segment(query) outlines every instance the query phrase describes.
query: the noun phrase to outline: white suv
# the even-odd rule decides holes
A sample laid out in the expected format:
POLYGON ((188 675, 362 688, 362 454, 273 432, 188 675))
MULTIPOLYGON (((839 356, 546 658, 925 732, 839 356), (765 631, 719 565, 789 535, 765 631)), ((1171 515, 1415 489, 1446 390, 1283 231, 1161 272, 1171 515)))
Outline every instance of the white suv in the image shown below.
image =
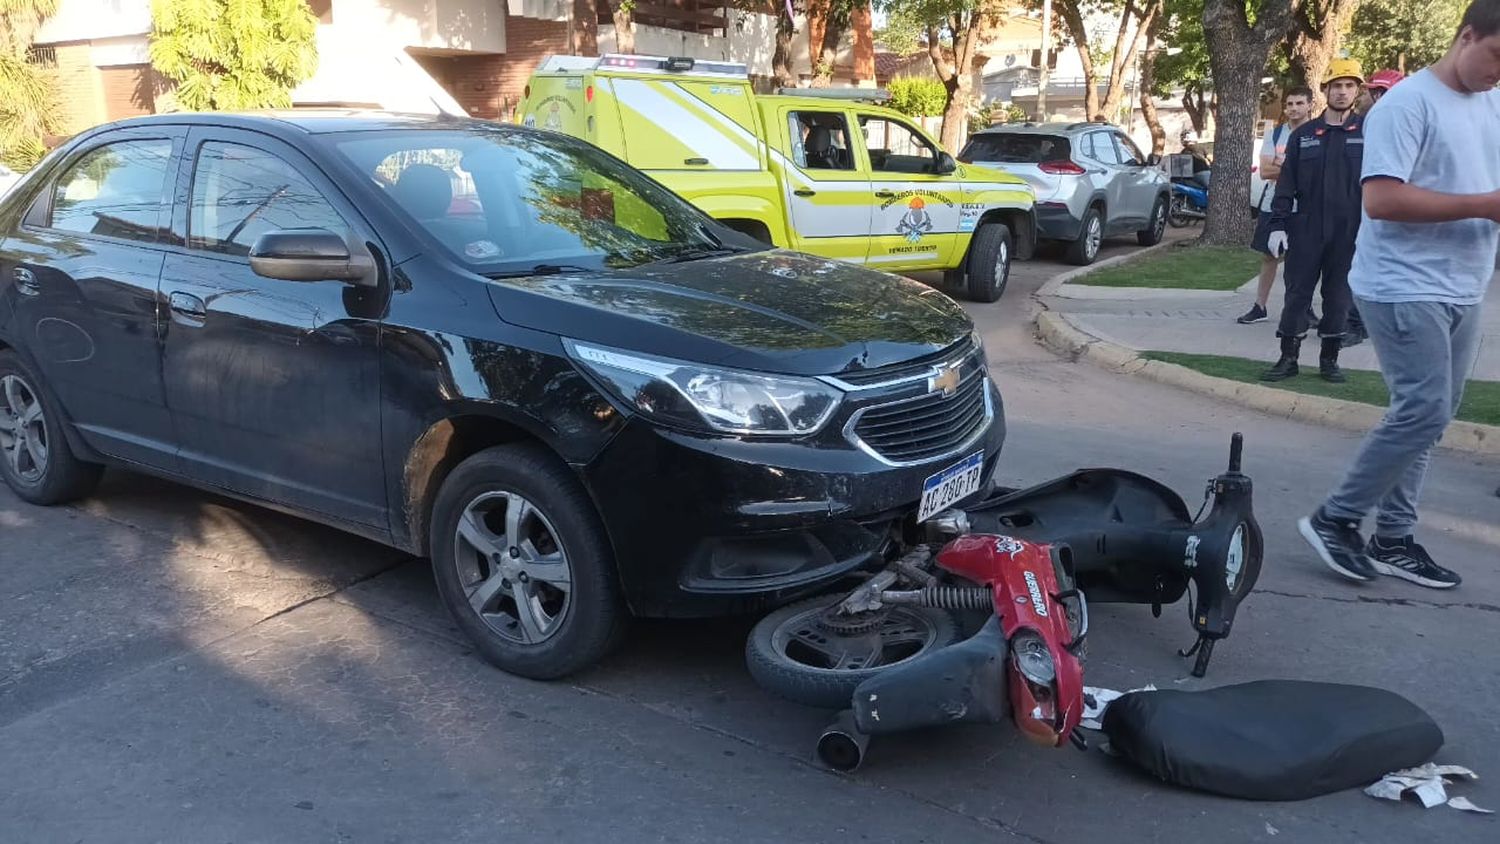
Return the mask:
POLYGON ((1094 262, 1104 237, 1135 234, 1140 245, 1153 245, 1162 239, 1170 198, 1170 182, 1164 171, 1153 165, 1124 132, 1111 124, 1093 123, 1026 124, 988 128, 973 135, 957 158, 962 162, 1000 169, 1026 179, 1035 191, 1038 238, 1068 242, 1068 260, 1081 266, 1094 262))

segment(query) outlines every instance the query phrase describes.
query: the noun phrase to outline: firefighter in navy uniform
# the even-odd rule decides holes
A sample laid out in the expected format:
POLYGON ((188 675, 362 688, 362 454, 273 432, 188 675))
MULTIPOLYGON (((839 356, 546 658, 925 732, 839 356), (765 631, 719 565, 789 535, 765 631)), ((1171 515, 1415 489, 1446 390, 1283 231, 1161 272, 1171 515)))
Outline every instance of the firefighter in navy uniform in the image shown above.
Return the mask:
POLYGON ((1364 140, 1362 130, 1364 118, 1353 111, 1364 80, 1359 62, 1340 58, 1331 63, 1323 86, 1328 108, 1318 117, 1302 125, 1291 134, 1273 202, 1268 245, 1273 255, 1285 255, 1285 300, 1277 333, 1280 343, 1280 359, 1260 377, 1266 381, 1280 381, 1297 375, 1301 342, 1309 330, 1308 310, 1321 280, 1323 315, 1316 328, 1320 341, 1320 375, 1329 382, 1340 383, 1346 380, 1337 363, 1353 298, 1347 281, 1361 218, 1361 172, 1364 140))

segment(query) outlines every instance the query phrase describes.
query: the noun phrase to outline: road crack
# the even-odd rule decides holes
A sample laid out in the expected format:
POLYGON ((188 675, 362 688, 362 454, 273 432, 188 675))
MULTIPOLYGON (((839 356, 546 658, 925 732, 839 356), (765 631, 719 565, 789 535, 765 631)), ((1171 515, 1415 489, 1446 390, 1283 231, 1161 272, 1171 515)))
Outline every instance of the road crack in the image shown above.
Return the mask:
POLYGON ((1318 595, 1256 588, 1255 593, 1298 599, 1326 601, 1349 604, 1363 604, 1420 608, 1447 610, 1452 609, 1470 609, 1485 612, 1500 613, 1500 605, 1478 602, 1441 602, 1416 599, 1387 597, 1318 595))

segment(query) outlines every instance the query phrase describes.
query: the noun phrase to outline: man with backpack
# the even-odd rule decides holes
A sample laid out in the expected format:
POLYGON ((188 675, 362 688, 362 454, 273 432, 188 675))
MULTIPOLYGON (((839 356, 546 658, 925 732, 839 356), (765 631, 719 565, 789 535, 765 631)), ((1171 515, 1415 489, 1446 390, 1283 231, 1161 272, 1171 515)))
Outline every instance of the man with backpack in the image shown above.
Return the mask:
POLYGON ((1293 131, 1306 122, 1309 117, 1313 99, 1312 91, 1304 86, 1288 89, 1283 98, 1283 117, 1285 122, 1278 125, 1266 136, 1259 153, 1260 174, 1264 183, 1259 197, 1254 197, 1257 203, 1257 224, 1251 247, 1263 255, 1256 298, 1250 310, 1236 320, 1241 324, 1252 324, 1262 322, 1268 318, 1267 305, 1281 259, 1271 254, 1268 244, 1272 207, 1276 184, 1286 153, 1286 144, 1293 131))

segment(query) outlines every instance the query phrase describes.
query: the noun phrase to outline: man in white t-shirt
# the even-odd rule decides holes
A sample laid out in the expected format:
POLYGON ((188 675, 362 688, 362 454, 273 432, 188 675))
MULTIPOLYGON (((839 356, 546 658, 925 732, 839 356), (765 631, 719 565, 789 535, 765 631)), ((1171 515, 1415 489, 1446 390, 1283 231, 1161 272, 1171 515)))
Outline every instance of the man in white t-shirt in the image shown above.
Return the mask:
POLYGON ((1267 304, 1281 258, 1272 255, 1268 246, 1269 228, 1276 181, 1285 158, 1286 144, 1293 131, 1309 119, 1313 98, 1312 90, 1304 86, 1290 88, 1284 95, 1283 106, 1284 123, 1277 126, 1265 137, 1260 150, 1260 175, 1264 181, 1261 194, 1257 199, 1257 224, 1251 248, 1263 254, 1256 299, 1250 310, 1236 320, 1241 324, 1254 324, 1267 320, 1267 304))
POLYGON ((1439 565, 1414 538, 1418 502, 1432 447, 1439 440, 1458 407, 1480 343, 1482 303, 1495 268, 1500 238, 1500 40, 1500 0, 1475 0, 1465 12, 1458 35, 1441 61, 1394 86, 1372 109, 1366 123, 1362 176, 1363 216, 1349 281, 1390 393, 1390 407, 1380 424, 1367 436, 1343 481, 1313 515, 1298 522, 1301 533, 1330 568, 1350 579, 1367 582, 1382 573, 1432 588, 1450 588, 1462 582, 1458 574, 1439 565), (1360 534, 1361 522, 1374 511, 1375 533, 1367 545, 1360 534))

